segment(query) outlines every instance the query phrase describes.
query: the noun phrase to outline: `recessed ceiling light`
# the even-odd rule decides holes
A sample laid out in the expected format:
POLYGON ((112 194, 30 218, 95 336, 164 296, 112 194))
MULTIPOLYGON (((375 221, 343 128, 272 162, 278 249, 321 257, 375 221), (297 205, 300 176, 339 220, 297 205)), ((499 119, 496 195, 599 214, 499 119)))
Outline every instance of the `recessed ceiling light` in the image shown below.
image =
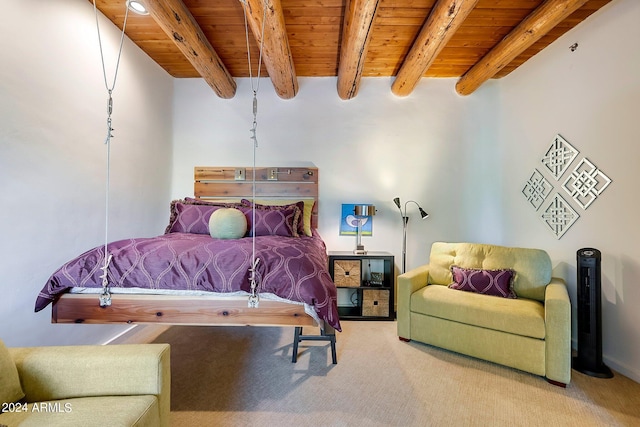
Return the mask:
POLYGON ((139 1, 133 0, 128 0, 127 3, 128 8, 132 11, 138 14, 143 15, 148 15, 149 13, 145 6, 139 1))

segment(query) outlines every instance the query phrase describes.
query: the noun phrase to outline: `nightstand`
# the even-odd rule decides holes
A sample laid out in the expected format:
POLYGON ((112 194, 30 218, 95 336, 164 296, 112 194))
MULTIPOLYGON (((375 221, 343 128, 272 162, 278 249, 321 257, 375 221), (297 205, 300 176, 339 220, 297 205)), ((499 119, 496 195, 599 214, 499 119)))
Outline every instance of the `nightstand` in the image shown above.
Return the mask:
POLYGON ((348 320, 394 320, 395 316, 394 307, 395 272, 394 256, 387 252, 370 251, 365 254, 356 254, 352 252, 341 251, 337 252, 329 252, 329 272, 337 288, 338 302, 338 311, 341 319, 348 320))

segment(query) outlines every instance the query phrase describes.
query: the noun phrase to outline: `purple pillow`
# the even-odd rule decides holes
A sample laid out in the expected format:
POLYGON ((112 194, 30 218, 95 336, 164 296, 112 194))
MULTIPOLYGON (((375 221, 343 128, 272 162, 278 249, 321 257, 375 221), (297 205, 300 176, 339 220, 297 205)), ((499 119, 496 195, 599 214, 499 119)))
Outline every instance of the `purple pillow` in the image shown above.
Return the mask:
POLYGON ((518 298, 513 290, 513 283, 514 271, 510 269, 489 270, 468 268, 462 268, 454 265, 450 267, 453 277, 453 283, 449 284, 449 288, 459 290, 507 298, 518 298))
POLYGON ((265 209, 246 207, 240 208, 246 215, 249 232, 249 236, 256 236, 275 235, 291 237, 298 237, 298 226, 301 216, 301 210, 295 206, 282 206, 277 209, 265 209), (253 223, 253 214, 255 210, 255 226, 253 223))
POLYGON ((290 234, 294 237, 298 237, 305 234, 304 223, 303 219, 304 205, 304 201, 300 201, 294 204, 284 205, 271 205, 255 204, 250 200, 246 199, 242 199, 241 202, 244 206, 250 207, 254 206, 259 211, 288 211, 293 208, 297 208, 300 212, 296 221, 294 225, 294 232, 290 234))
POLYGON ((176 200, 172 201, 170 209, 171 213, 169 223, 165 230, 165 234, 176 232, 190 233, 195 234, 209 234, 209 218, 214 211, 223 207, 237 207, 242 205, 236 204, 226 204, 222 203, 218 204, 194 199, 186 199, 182 200, 176 200))
MULTIPOLYGON (((169 224, 165 230, 165 234, 177 232, 197 234, 209 234, 209 220, 213 212, 221 208, 234 207, 240 209, 246 216, 250 236, 254 234, 252 207, 252 203, 246 199, 239 203, 220 203, 190 198, 186 198, 182 200, 174 200, 171 204, 171 214, 169 224)), ((298 205, 304 206, 302 201, 293 205, 277 206, 260 205, 256 203, 256 221, 255 236, 274 235, 299 237, 301 227, 303 232, 302 210, 298 205)))

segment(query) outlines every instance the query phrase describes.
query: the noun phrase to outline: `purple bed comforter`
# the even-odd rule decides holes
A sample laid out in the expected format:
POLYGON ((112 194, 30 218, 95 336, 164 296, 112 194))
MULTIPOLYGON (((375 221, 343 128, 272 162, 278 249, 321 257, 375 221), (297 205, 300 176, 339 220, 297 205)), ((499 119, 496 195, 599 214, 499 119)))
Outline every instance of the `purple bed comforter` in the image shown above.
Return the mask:
MULTIPOLYGON (((109 285, 112 289, 131 287, 164 290, 188 290, 226 293, 241 291, 250 292, 249 273, 253 244, 252 238, 228 240, 213 239, 208 235, 184 233, 171 233, 152 238, 137 238, 118 241, 108 244, 108 250, 112 257, 108 270, 109 285)), ((260 236, 255 238, 256 257, 260 259, 256 270, 258 292, 275 294, 283 299, 306 303, 313 307, 319 317, 337 330, 341 331, 337 308, 336 288, 327 270, 325 242, 315 233, 313 237, 260 236)), ((101 278, 104 255, 104 245, 88 251, 64 264, 50 278, 39 294, 35 306, 35 312, 42 310, 58 296, 73 287, 102 288, 101 278)))

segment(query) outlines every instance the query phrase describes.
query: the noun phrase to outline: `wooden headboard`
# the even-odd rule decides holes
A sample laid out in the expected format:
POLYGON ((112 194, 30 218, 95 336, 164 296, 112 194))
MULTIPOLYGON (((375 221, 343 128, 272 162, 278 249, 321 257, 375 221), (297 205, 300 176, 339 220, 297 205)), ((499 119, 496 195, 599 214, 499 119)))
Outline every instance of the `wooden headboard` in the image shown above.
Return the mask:
MULTIPOLYGON (((315 203, 311 220, 312 228, 318 228, 318 169, 314 167, 255 167, 255 191, 256 199, 292 200, 297 199, 314 199, 315 203)), ((194 170, 194 197, 201 199, 225 199, 252 198, 253 194, 254 168, 250 167, 218 167, 196 166, 194 170)))

